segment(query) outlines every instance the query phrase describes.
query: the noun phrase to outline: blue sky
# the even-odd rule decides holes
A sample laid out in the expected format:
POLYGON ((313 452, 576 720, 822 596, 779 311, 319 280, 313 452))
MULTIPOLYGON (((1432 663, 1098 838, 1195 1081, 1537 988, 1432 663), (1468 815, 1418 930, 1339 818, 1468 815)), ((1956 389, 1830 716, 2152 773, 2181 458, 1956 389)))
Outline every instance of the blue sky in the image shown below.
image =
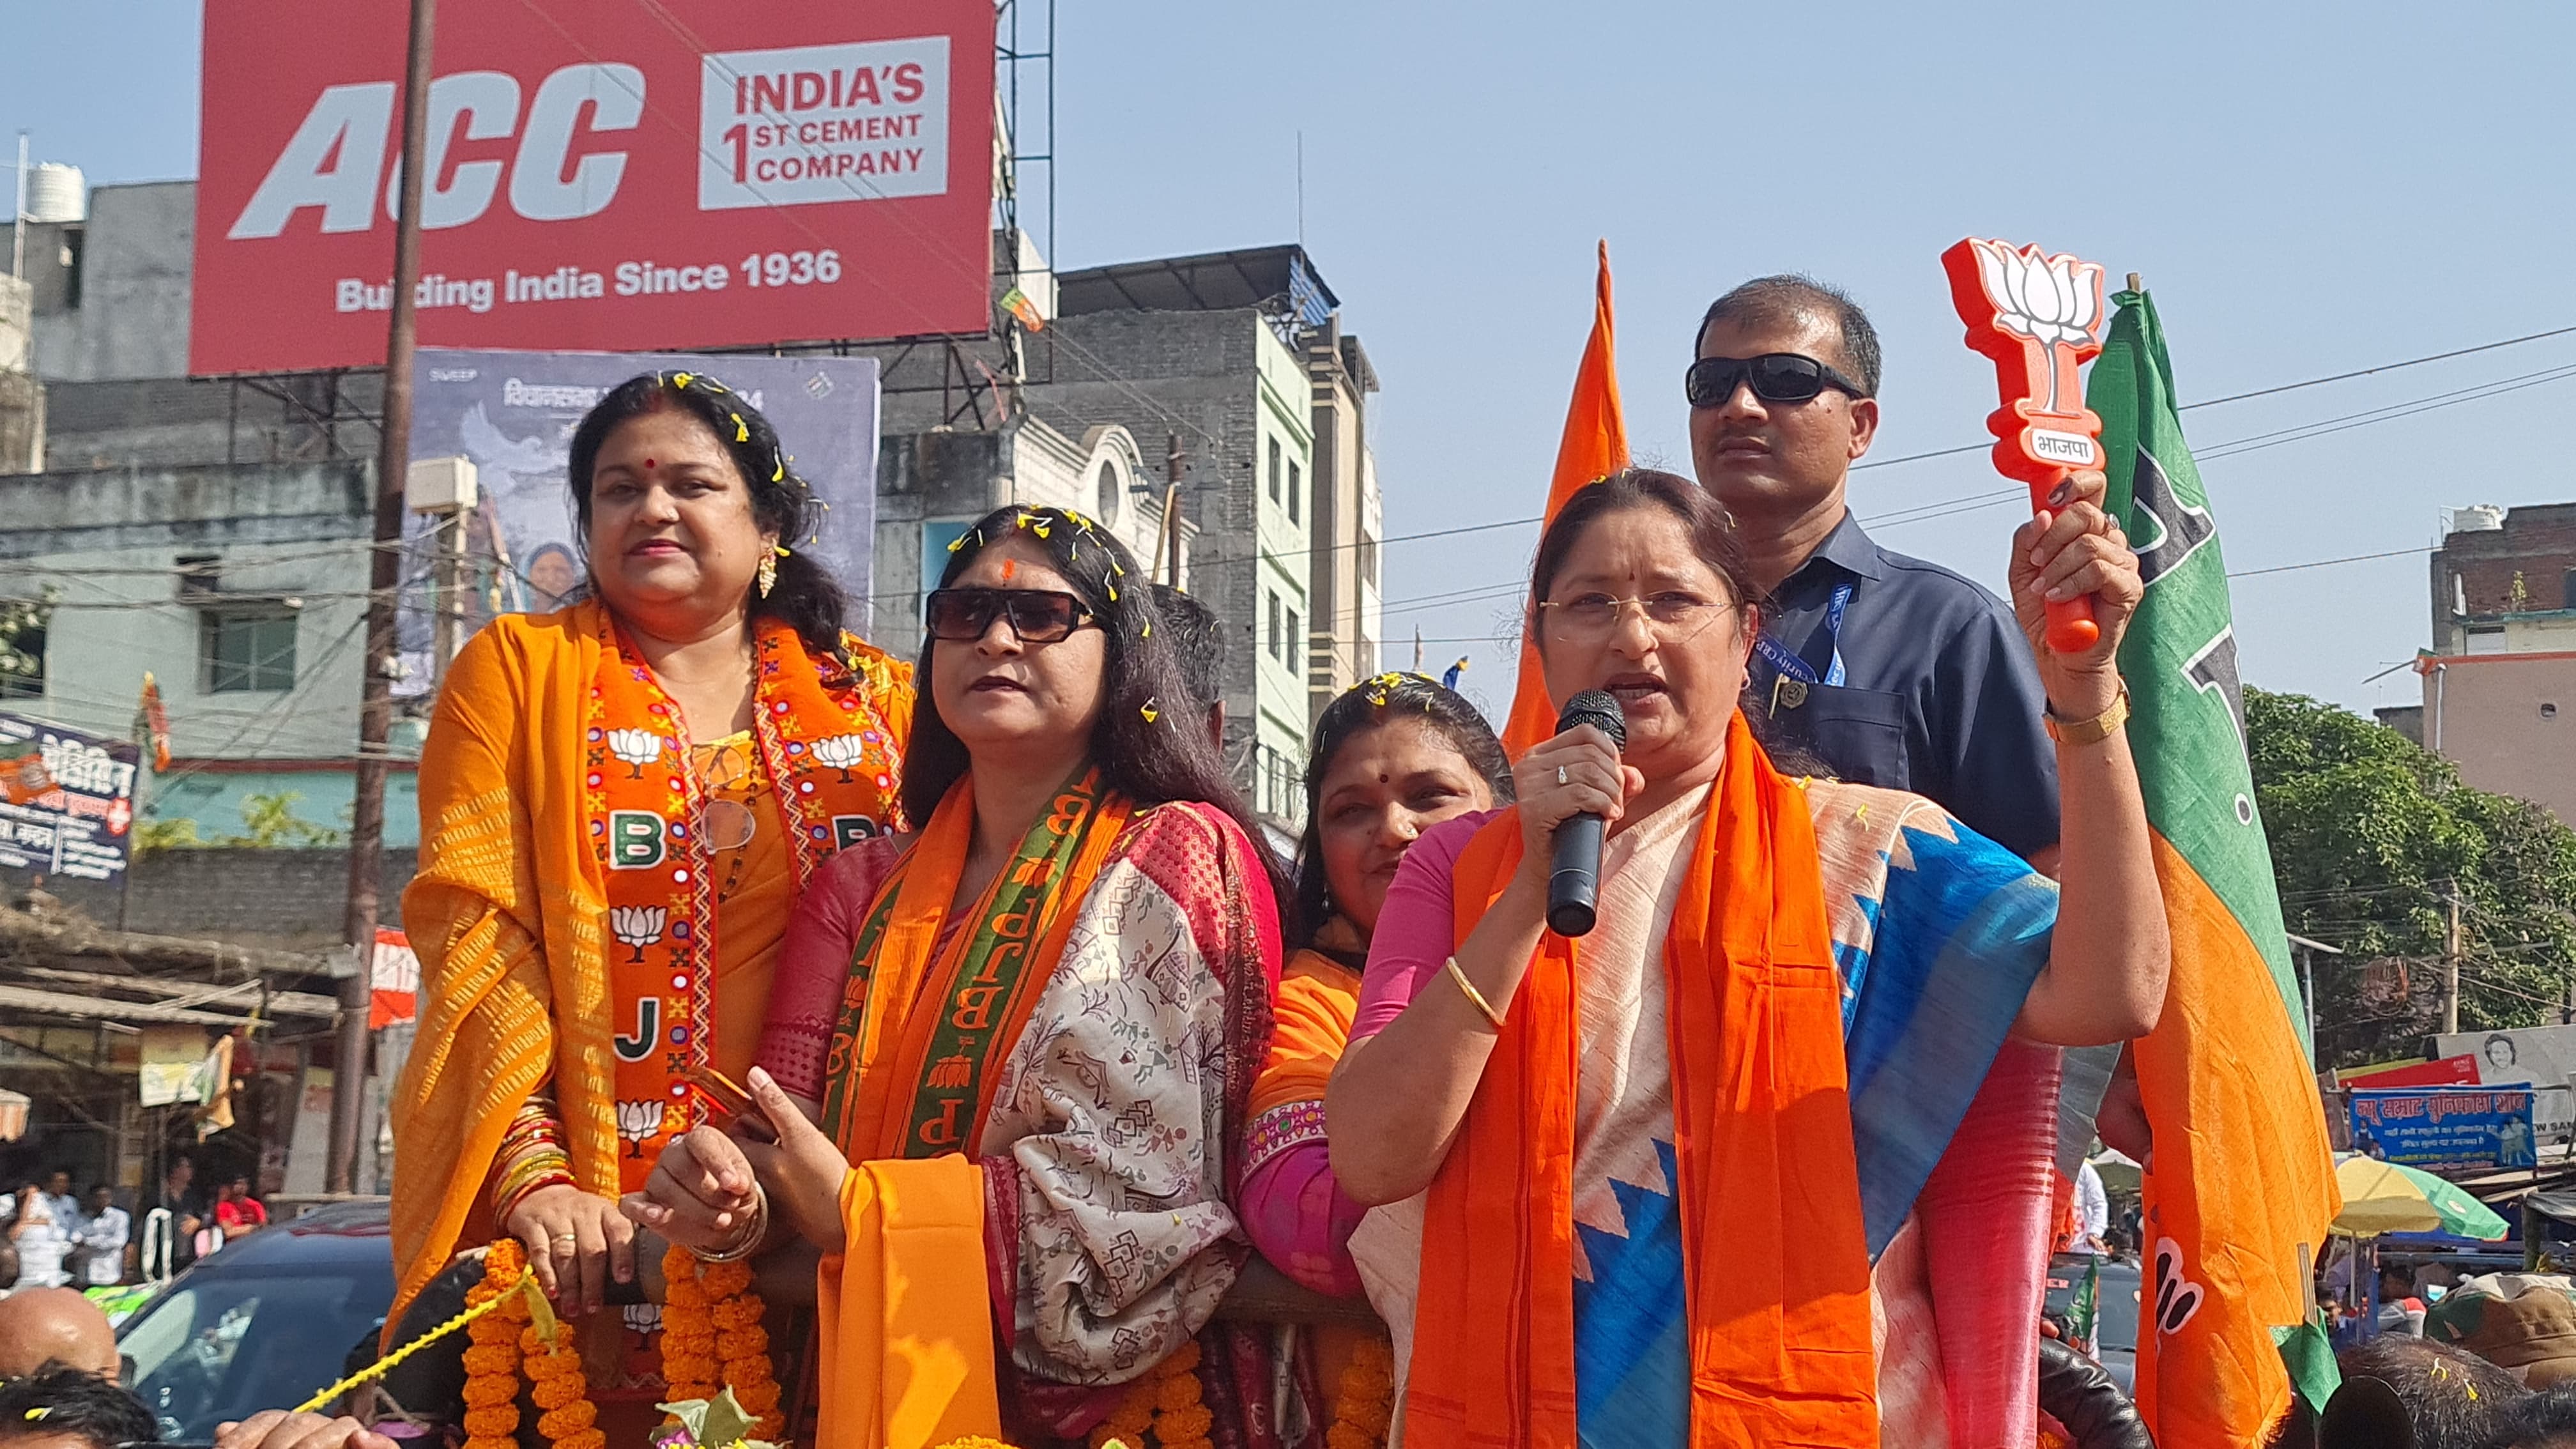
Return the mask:
MULTIPOLYGON (((1611 242, 1630 428, 1641 457, 1688 469, 1680 375, 1700 308, 1735 280, 1800 269, 1847 286, 1874 312, 1889 354, 1880 458, 1980 441, 1991 368, 1963 347, 1936 256, 1969 232, 2035 241, 2145 276, 2165 318, 2184 397, 2216 397, 2576 323, 2563 275, 2576 233, 2565 87, 2576 9, 2524 4, 2054 7, 1613 3, 1576 7, 1323 0, 1293 9, 1153 0, 1062 0, 1058 262, 1074 266, 1296 239, 1298 137, 1305 155, 1304 239, 1382 375, 1375 443, 1393 536, 1535 514, 1588 315, 1592 241, 1611 242)), ((2576 498, 2555 423, 2576 393, 2576 376, 2205 463, 2231 569, 2248 570, 2431 545, 2444 507, 2576 498)), ((0 146, 28 128, 37 158, 80 163, 95 183, 194 175, 198 6, 181 0, 0 1, 0 146)), ((2426 562, 2412 555, 2239 579, 2235 603, 2246 679, 2362 707, 2417 698, 2411 672, 2363 683, 2428 641, 2426 562)), ((1536 531, 1514 528, 1388 547, 1389 664, 1407 664, 1417 625, 1432 665, 1472 653, 1471 689, 1507 699, 1507 659, 1498 647, 1536 531), (1481 588, 1495 596, 1423 607, 1405 601, 1481 588)), ((2197 449, 2576 365, 2574 335, 2186 415, 2197 449)), ((1998 585, 2013 506, 1885 528, 1881 540, 1998 585)), ((1856 474, 1854 503, 1865 519, 1997 488, 1980 453, 1856 474)))

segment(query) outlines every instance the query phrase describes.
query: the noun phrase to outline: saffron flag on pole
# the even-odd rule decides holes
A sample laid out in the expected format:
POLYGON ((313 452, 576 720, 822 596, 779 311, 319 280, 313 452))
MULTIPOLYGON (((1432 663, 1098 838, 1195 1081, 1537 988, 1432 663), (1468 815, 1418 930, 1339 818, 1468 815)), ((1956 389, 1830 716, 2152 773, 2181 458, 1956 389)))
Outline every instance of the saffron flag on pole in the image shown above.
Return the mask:
MULTIPOLYGON (((1616 376, 1611 278, 1605 240, 1598 245, 1595 317, 1576 378, 1545 509, 1545 521, 1552 521, 1568 499, 1585 485, 1628 466, 1629 454, 1616 376)), ((1548 699, 1534 635, 1525 629, 1515 696, 1502 739, 1508 753, 1515 757, 1555 734, 1555 712, 1548 699)))
POLYGON ((2119 655, 2134 704, 2130 728, 2172 934, 2173 972, 2161 1024, 2132 1048, 2153 1145, 2144 1176, 2144 1250, 2152 1270, 2138 1351, 2136 1398, 2158 1443, 2176 1449, 2258 1444, 2291 1401, 2282 1343, 2311 1329, 2309 1268, 2340 1205, 2300 1000, 2246 751, 2230 597, 2214 517, 2178 420, 2170 363, 2155 309, 2143 291, 2122 291, 2086 400, 2102 420, 2110 508, 2138 552, 2147 591, 2119 655))

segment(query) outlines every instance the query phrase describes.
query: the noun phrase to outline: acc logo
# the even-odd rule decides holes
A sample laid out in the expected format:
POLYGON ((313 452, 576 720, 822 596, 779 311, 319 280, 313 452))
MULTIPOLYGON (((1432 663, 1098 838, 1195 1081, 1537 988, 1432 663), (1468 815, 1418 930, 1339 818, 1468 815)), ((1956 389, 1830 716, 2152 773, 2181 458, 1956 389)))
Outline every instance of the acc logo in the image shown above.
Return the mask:
MULTIPOLYGON (((564 221, 598 214, 614 201, 629 156, 623 150, 572 152, 577 134, 635 129, 644 111, 645 81, 637 67, 618 63, 579 63, 547 75, 522 115, 520 81, 504 72, 476 71, 438 77, 430 84, 422 227, 438 231, 481 219, 499 192, 506 169, 510 209, 530 221, 564 221), (448 144, 460 131, 471 142, 519 139, 513 160, 473 160, 446 167, 448 144)), ((300 209, 320 207, 322 233, 365 232, 373 226, 378 195, 390 219, 400 192, 399 164, 386 165, 397 87, 390 81, 330 86, 322 92, 228 233, 229 240, 277 237, 300 209)))
POLYGON ((646 811, 611 811, 609 818, 609 846, 611 867, 615 869, 644 869, 660 865, 665 858, 664 821, 658 814, 646 811))

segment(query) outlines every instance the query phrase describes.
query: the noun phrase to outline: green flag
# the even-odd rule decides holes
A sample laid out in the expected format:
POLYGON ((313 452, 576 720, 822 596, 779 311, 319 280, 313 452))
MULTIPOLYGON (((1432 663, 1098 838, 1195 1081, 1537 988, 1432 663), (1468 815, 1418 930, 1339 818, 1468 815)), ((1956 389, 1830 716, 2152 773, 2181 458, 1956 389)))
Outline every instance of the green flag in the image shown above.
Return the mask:
POLYGON ((2174 946, 2171 984, 2160 1025, 2132 1048, 2154 1146, 2144 1177, 2146 1256, 2153 1273, 2139 1344, 2137 1399, 2161 1445, 2252 1445, 2288 1406, 2291 1384, 2274 1333, 2307 1323, 2307 1269, 2340 1205, 2298 995, 2245 746, 2236 642, 2217 521, 2180 427, 2167 348, 2152 304, 2142 292, 2122 292, 2086 401, 2102 418, 2110 510, 2137 549, 2147 593, 2119 654, 2134 706, 2128 734, 2137 759, 2174 946))

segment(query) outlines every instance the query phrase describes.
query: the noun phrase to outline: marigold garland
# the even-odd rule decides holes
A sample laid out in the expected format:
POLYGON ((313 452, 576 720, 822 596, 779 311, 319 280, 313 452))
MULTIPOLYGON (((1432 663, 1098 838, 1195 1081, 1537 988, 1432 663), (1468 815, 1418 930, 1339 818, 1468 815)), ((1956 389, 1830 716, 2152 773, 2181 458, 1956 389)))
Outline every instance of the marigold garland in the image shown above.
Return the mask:
POLYGON ((605 1449, 605 1436, 594 1427, 596 1414, 579 1354, 567 1335, 557 1334, 553 1343, 532 1323, 533 1313, 522 1284, 528 1268, 523 1247, 513 1239, 502 1238, 486 1252, 484 1280, 467 1294, 469 1308, 508 1296, 468 1329, 473 1342, 465 1354, 468 1449, 515 1449, 521 1414, 517 1399, 523 1369, 539 1413, 536 1428, 556 1449, 605 1449))
POLYGON ((483 1280, 467 1293, 467 1307, 474 1308, 510 1293, 515 1301, 502 1303, 467 1327, 471 1343, 465 1355, 466 1449, 516 1449, 521 1328, 530 1314, 516 1288, 528 1267, 522 1246, 514 1240, 505 1238, 495 1243, 486 1254, 483 1280))
POLYGON ((1196 1340, 1190 1340, 1132 1385, 1115 1410, 1089 1436, 1090 1449, 1108 1449, 1112 1445, 1159 1449, 1211 1449, 1213 1413, 1205 1405, 1197 1372, 1202 1357, 1196 1340))
POLYGON ((1372 1335, 1360 1341, 1339 1379, 1335 1421, 1326 1434, 1327 1449, 1379 1449, 1385 1442, 1391 1424, 1393 1403, 1393 1353, 1390 1339, 1382 1335, 1372 1335))
POLYGON ((744 1411, 757 1416, 753 1437, 775 1440, 783 1430, 784 1417, 779 1410, 781 1394, 768 1353, 763 1300, 751 1290, 752 1274, 747 1262, 708 1263, 676 1245, 666 1250, 663 1266, 667 1284, 661 1347, 669 1400, 711 1399, 728 1386, 744 1411))

